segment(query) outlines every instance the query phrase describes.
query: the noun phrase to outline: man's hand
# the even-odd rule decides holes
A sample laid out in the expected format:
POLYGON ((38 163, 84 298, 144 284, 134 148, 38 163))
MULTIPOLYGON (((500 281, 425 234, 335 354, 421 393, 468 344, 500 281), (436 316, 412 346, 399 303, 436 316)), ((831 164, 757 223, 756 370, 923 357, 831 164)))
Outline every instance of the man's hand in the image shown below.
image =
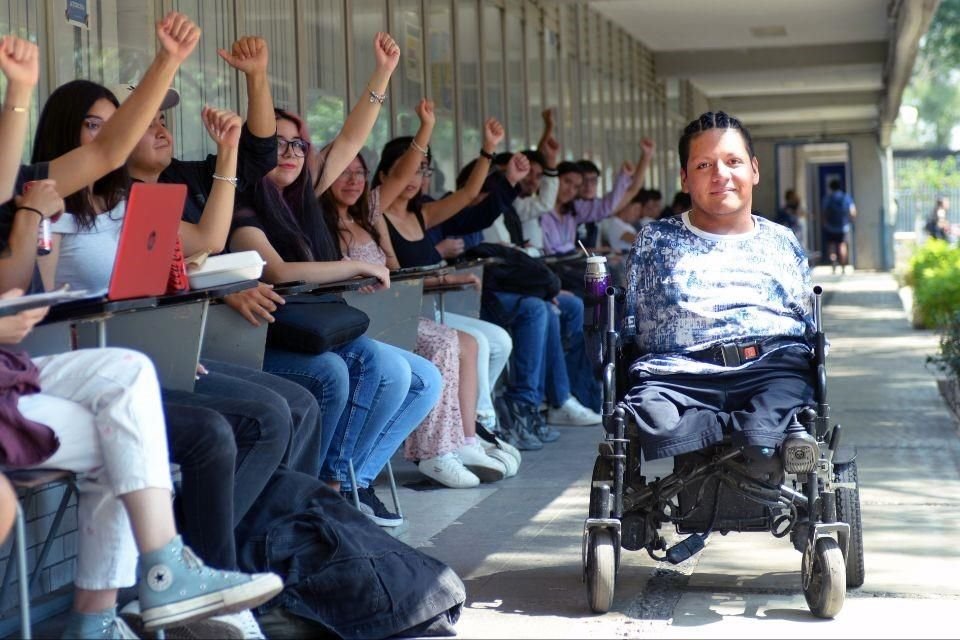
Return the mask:
POLYGON ((64 211, 64 202, 56 190, 56 181, 49 179, 29 182, 29 189, 24 189, 25 193, 14 198, 15 207, 28 207, 41 211, 45 218, 51 218, 64 211))
POLYGON ((505 133, 503 126, 497 119, 491 117, 486 120, 483 131, 483 141, 482 146, 483 150, 489 153, 493 153, 499 143, 503 140, 505 133))
POLYGON ((435 245, 435 247, 438 252, 443 258, 448 259, 456 258, 463 253, 465 248, 463 238, 445 238, 435 245))
POLYGON ((553 106, 542 111, 541 115, 545 128, 552 130, 555 124, 555 111, 553 106))
POLYGON ((656 144, 654 140, 650 138, 643 138, 640 143, 641 149, 644 157, 649 158, 653 155, 656 149, 656 144))
POLYGON ((37 45, 13 35, 8 35, 0 38, 0 70, 10 83, 18 83, 26 87, 33 87, 38 83, 39 73, 39 57, 37 45))
POLYGON ((543 156, 546 164, 546 168, 555 168, 559 158, 560 146, 558 141, 552 136, 550 136, 543 141, 544 142, 540 145, 539 150, 543 156))
POLYGON ((374 42, 374 49, 376 64, 377 68, 384 70, 392 74, 398 64, 400 57, 400 48, 391 36, 385 32, 379 32, 375 35, 374 42))
POLYGON ((633 176, 636 170, 635 165, 628 161, 624 161, 621 166, 621 173, 628 176, 633 176))
MULTIPOLYGON (((0 318, 0 344, 14 345, 20 342, 28 335, 35 325, 43 319, 50 308, 44 307, 20 312, 14 315, 0 318)), ((0 299, 11 299, 21 297, 24 293, 22 289, 14 288, 0 295, 0 299)))
POLYGON ((226 109, 218 109, 208 106, 204 106, 201 113, 203 123, 209 135, 217 145, 232 148, 238 148, 242 125, 242 120, 238 114, 226 109))
POLYGON ((239 313, 255 327, 260 327, 260 319, 266 320, 269 324, 276 320, 272 314, 279 306, 285 304, 284 298, 273 291, 273 285, 260 282, 257 287, 225 296, 224 301, 232 308, 239 313))
POLYGON ((415 111, 422 125, 429 125, 432 129, 435 124, 436 120, 434 109, 434 102, 426 99, 421 99, 415 109, 415 111))
POLYGON ((266 75, 268 67, 269 51, 265 38, 255 36, 243 36, 234 42, 229 52, 225 49, 217 49, 218 55, 232 67, 247 75, 262 73, 266 75))
POLYGON ((523 153, 517 152, 512 155, 506 167, 506 177, 509 183, 513 186, 529 174, 531 167, 529 160, 523 153))
POLYGON ((185 15, 177 12, 169 12, 156 26, 157 36, 165 52, 174 60, 181 64, 191 54, 199 40, 201 33, 201 29, 185 15))

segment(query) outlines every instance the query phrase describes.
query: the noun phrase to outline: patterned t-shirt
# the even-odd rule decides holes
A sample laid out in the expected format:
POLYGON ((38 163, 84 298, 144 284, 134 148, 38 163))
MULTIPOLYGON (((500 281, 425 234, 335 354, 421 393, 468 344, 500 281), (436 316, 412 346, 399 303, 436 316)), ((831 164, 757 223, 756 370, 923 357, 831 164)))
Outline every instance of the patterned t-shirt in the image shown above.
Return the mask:
POLYGON ((809 350, 814 330, 812 315, 812 287, 807 259, 793 234, 787 228, 754 215, 754 230, 744 234, 715 236, 691 225, 688 212, 678 216, 650 223, 641 229, 629 258, 629 277, 624 329, 626 334, 635 334, 635 342, 644 355, 631 365, 631 373, 642 376, 647 375, 714 373, 730 369, 683 356, 684 352, 698 351, 720 343, 749 341, 777 337, 798 338, 797 347, 809 350))

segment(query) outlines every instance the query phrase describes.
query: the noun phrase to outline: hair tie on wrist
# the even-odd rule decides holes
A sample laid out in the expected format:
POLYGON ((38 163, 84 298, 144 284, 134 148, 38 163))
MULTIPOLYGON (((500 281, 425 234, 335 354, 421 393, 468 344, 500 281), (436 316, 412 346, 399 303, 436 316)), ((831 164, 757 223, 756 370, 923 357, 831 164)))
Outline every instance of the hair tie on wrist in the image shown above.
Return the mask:
POLYGON ((21 210, 25 210, 33 212, 40 216, 41 220, 46 217, 41 210, 28 206, 23 206, 21 205, 16 208, 17 211, 21 210))
POLYGON ((491 161, 493 161, 495 157, 492 153, 488 152, 481 148, 480 152, 480 156, 486 158, 491 161))

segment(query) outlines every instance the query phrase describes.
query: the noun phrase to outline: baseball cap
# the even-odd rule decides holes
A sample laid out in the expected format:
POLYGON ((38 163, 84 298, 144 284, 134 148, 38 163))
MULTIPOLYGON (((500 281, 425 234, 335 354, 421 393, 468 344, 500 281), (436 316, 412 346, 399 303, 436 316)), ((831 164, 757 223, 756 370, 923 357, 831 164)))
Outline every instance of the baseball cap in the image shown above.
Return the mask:
MULTIPOLYGON (((110 86, 109 88, 121 105, 125 100, 133 92, 137 85, 130 83, 123 83, 110 86)), ((160 105, 159 110, 165 110, 176 106, 180 101, 180 96, 177 90, 169 88, 160 105)))

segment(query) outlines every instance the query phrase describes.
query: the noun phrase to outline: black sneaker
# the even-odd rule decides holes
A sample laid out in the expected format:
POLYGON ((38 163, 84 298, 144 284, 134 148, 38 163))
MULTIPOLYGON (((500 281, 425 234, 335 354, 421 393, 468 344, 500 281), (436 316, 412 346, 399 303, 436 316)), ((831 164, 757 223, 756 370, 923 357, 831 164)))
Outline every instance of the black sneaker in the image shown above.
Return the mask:
POLYGON ((532 413, 532 433, 543 443, 550 443, 556 441, 561 435, 559 431, 551 426, 547 425, 544 414, 539 411, 532 413))
POLYGON ((396 527, 403 524, 403 518, 400 516, 390 511, 376 495, 373 487, 357 488, 360 504, 360 510, 375 523, 382 527, 396 527))
POLYGON ((495 408, 498 412, 499 423, 504 439, 520 451, 542 450, 543 443, 535 434, 534 429, 536 418, 537 408, 532 405, 514 401, 502 396, 495 401, 495 408))

